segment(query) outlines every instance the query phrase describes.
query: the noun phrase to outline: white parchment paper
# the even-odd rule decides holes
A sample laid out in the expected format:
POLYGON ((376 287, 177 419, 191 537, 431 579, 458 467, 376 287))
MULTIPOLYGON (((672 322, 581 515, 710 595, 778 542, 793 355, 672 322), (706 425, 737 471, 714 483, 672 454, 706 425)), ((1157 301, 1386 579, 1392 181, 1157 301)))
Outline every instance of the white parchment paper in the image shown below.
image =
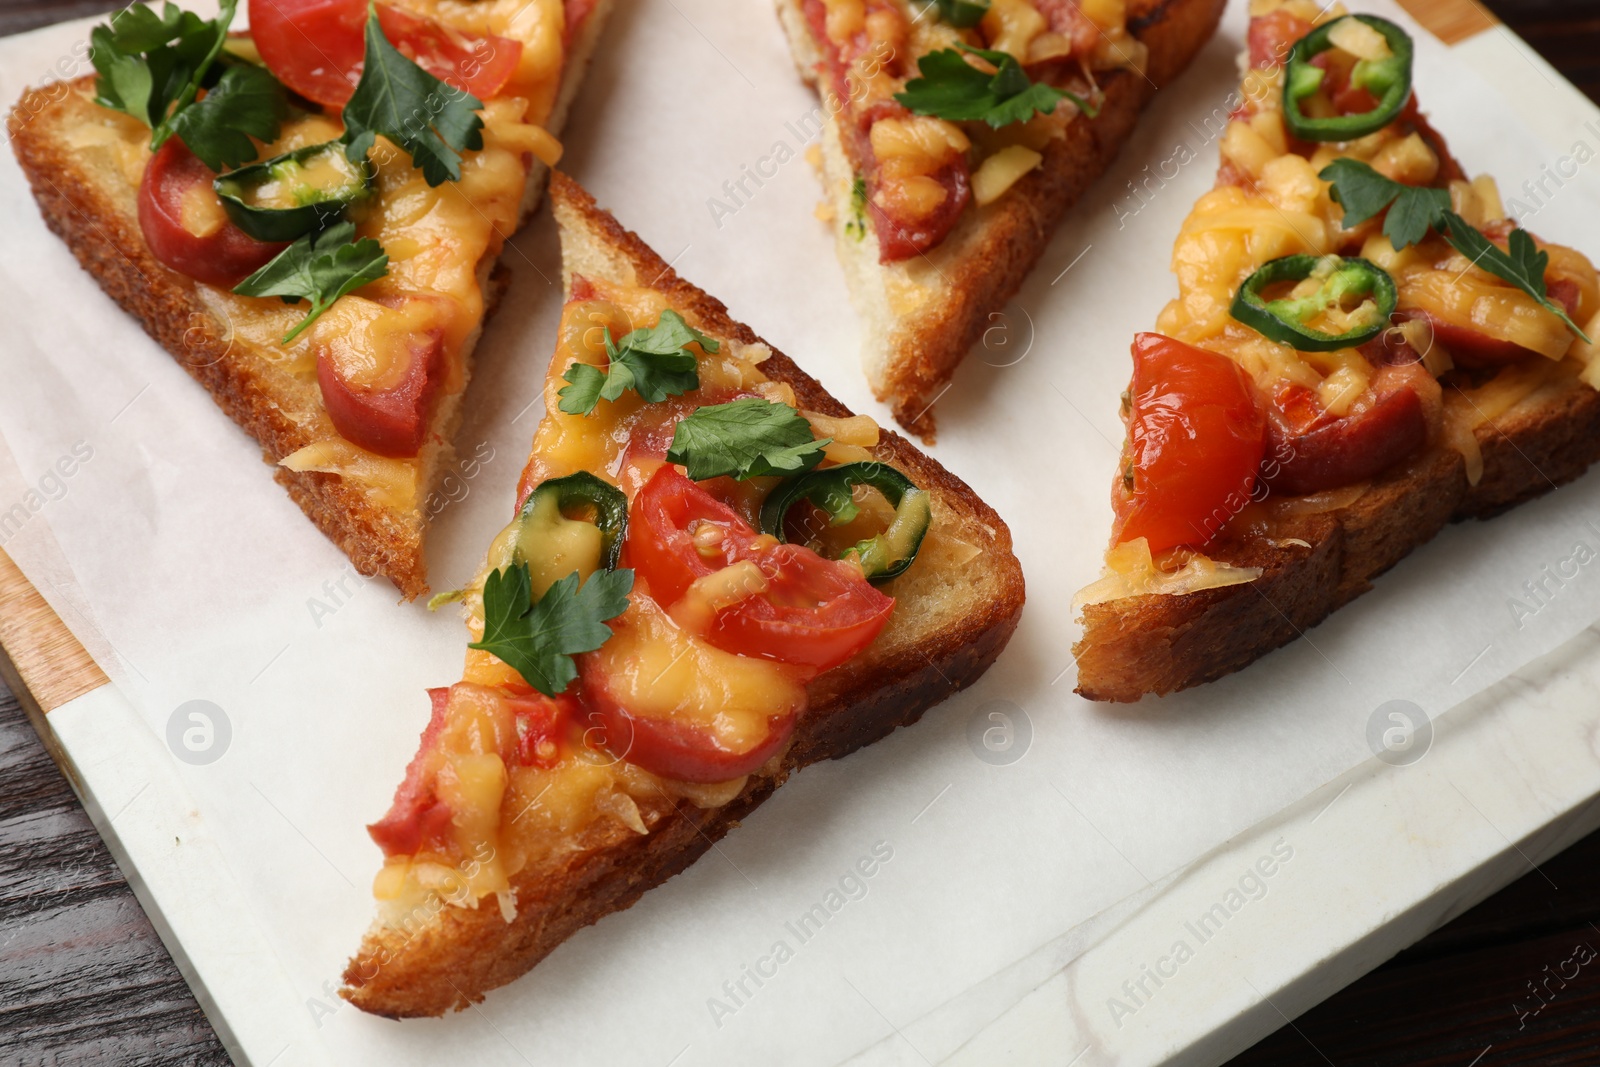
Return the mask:
MULTIPOLYGON (((805 772, 690 871, 569 942, 530 975, 454 1019, 396 1024, 364 1016, 327 995, 372 913, 368 886, 381 858, 362 827, 383 813, 429 712, 423 689, 458 677, 464 633, 454 615, 398 605, 389 585, 360 579, 272 481, 255 445, 98 288, 43 225, 11 154, 0 155, 0 286, 5 294, 0 370, 0 540, 161 737, 183 704, 202 699, 223 710, 230 738, 220 759, 180 768, 333 1062, 416 1063, 832 1063, 982 982, 1369 756, 1368 725, 1386 701, 1409 700, 1435 716, 1600 618, 1590 558, 1600 547, 1600 484, 1592 476, 1492 522, 1454 527, 1304 639, 1221 683, 1132 707, 1098 707, 1073 696, 1071 594, 1098 574, 1131 340, 1175 290, 1166 262, 1180 221, 1211 180, 1246 15, 1237 4, 1189 73, 1158 97, 1125 153, 1056 234, 1040 265, 941 398, 939 459, 973 485, 1010 523, 1028 579, 1028 608, 1012 645, 982 683, 867 752, 805 772)), ((620 5, 568 129, 566 167, 667 259, 851 404, 888 422, 857 369, 858 330, 825 227, 811 216, 820 190, 803 157, 817 102, 799 83, 769 7, 701 0, 634 0, 620 5)), ((441 501, 429 559, 436 589, 468 577, 511 505, 560 311, 554 225, 542 214, 506 253, 514 285, 483 341, 457 448, 466 459, 441 501)), ((1498 96, 1390 4, 1368 6, 1413 28, 1423 104, 1470 171, 1491 170, 1532 229, 1600 257, 1600 180, 1571 159, 1576 142, 1600 148, 1600 126, 1535 139, 1498 96), (1550 166, 1563 180, 1520 194, 1550 166)), ((51 77, 85 72, 85 22, 0 41, 0 100, 51 77)))

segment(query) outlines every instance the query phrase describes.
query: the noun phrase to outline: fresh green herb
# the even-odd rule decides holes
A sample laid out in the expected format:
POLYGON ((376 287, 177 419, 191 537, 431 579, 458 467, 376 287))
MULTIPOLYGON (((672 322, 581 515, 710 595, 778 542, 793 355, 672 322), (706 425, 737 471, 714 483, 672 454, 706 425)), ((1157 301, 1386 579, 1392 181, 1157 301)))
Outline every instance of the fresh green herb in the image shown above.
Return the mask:
POLYGON ((170 130, 180 137, 194 154, 216 173, 255 160, 258 154, 253 137, 267 143, 276 140, 288 108, 284 87, 264 68, 241 63, 229 64, 215 85, 208 90, 206 96, 172 115, 169 121, 170 130))
POLYGON ((1544 276, 1549 254, 1538 250, 1531 237, 1521 228, 1513 229, 1508 238, 1509 252, 1503 251, 1458 214, 1451 211, 1448 192, 1439 189, 1410 187, 1386 178, 1364 162, 1343 158, 1331 162, 1318 176, 1333 183, 1332 196, 1345 209, 1341 225, 1349 229, 1387 209, 1383 231, 1397 250, 1420 241, 1430 229, 1439 232, 1456 250, 1470 259, 1474 265, 1526 292, 1558 318, 1577 336, 1590 344, 1590 339, 1570 318, 1564 307, 1548 298, 1544 276))
POLYGON ((1532 296, 1547 310, 1556 315, 1572 332, 1586 343, 1592 343, 1588 337, 1571 319, 1563 306, 1548 298, 1544 275, 1549 261, 1548 253, 1538 249, 1530 235, 1520 228, 1512 230, 1508 237, 1508 252, 1501 249, 1454 212, 1444 211, 1443 216, 1447 240, 1456 250, 1469 258, 1474 265, 1508 282, 1532 296))
POLYGON ((608 328, 604 336, 609 366, 604 370, 586 363, 573 363, 562 377, 571 384, 559 390, 559 409, 570 414, 588 415, 601 399, 616 401, 626 389, 632 389, 648 402, 660 402, 670 395, 680 395, 699 387, 695 355, 685 350, 690 343, 698 343, 707 353, 718 353, 720 343, 688 325, 678 313, 670 309, 663 312, 656 327, 632 330, 619 341, 613 341, 608 328))
POLYGON ((1342 224, 1348 230, 1390 208, 1383 230, 1396 251, 1419 242, 1450 207, 1449 194, 1443 189, 1409 186, 1394 181, 1379 173, 1367 164, 1351 158, 1338 158, 1319 173, 1319 177, 1333 183, 1332 198, 1344 208, 1342 224))
POLYGON ((689 478, 701 480, 728 475, 740 480, 764 476, 796 474, 816 466, 822 459, 822 449, 832 438, 814 439, 810 423, 791 406, 753 396, 723 404, 701 407, 677 424, 667 458, 671 462, 687 466, 689 478))
POLYGON ((293 242, 281 253, 234 288, 235 294, 258 297, 279 296, 287 303, 296 303, 303 298, 311 301, 311 308, 306 317, 281 340, 286 345, 309 326, 339 298, 359 287, 387 274, 388 257, 379 243, 371 238, 354 239, 355 224, 342 220, 319 234, 308 234, 293 242))
POLYGON ((864 238, 866 231, 865 211, 867 195, 865 177, 857 176, 852 183, 851 202, 853 217, 845 223, 845 232, 859 242, 864 238))
POLYGON ((528 684, 549 697, 563 693, 578 674, 572 656, 600 648, 613 633, 605 623, 626 610, 634 579, 633 570, 596 571, 582 585, 576 571, 555 582, 536 602, 533 598, 530 572, 527 563, 518 562, 488 575, 483 589, 484 630, 482 639, 468 646, 493 654, 516 670, 528 684))
POLYGON ((990 8, 990 0, 935 0, 939 18, 948 24, 960 28, 970 28, 978 25, 990 8))
POLYGON ((431 187, 460 179, 461 151, 482 149, 482 119, 477 112, 484 104, 470 93, 447 85, 401 53, 384 37, 374 5, 370 7, 365 33, 365 56, 362 77, 343 111, 349 160, 361 164, 380 133, 406 150, 431 187))
POLYGON ((1088 116, 1095 117, 1097 110, 1079 95, 1040 83, 1031 83, 1016 59, 1006 52, 958 45, 959 50, 946 49, 929 52, 917 60, 921 76, 908 82, 904 91, 894 98, 914 113, 958 121, 983 121, 996 128, 1030 119, 1035 113, 1049 114, 1062 99, 1069 99, 1088 116), (962 52, 984 59, 996 69, 992 75, 981 70, 964 59, 962 52))
POLYGON ((253 74, 240 74, 236 65, 228 64, 218 77, 217 62, 237 7, 237 0, 222 0, 217 18, 206 21, 167 0, 160 14, 143 2, 131 5, 91 32, 90 60, 97 72, 96 101, 103 106, 129 114, 152 128, 151 149, 159 148, 174 132, 214 170, 256 158, 247 134, 275 140, 286 108, 285 91, 267 71, 256 67, 253 74), (201 88, 209 89, 207 100, 195 102, 201 88))

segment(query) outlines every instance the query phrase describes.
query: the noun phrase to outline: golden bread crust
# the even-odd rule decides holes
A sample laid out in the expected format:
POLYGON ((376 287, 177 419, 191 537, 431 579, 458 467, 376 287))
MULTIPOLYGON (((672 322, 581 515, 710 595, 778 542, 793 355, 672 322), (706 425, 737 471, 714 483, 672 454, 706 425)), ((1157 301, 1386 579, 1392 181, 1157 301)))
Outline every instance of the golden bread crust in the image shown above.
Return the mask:
MULTIPOLYGON (((448 908, 407 927, 374 925, 346 971, 344 996, 364 1010, 393 1017, 437 1015, 466 1006, 529 970, 575 931, 633 903, 643 892, 686 868, 760 803, 795 769, 818 760, 840 757, 918 719, 930 707, 974 681, 998 657, 1018 623, 1024 600, 1023 578, 1005 523, 962 482, 896 434, 886 432, 875 452, 935 495, 936 522, 954 524, 964 537, 983 538, 978 557, 949 574, 925 575, 919 586, 897 584, 929 566, 912 568, 891 590, 899 602, 894 621, 861 657, 818 678, 808 689, 809 706, 777 774, 752 777, 740 796, 722 808, 705 810, 666 799, 640 806, 650 834, 638 835, 607 818, 591 824, 571 851, 531 866, 513 877, 518 915, 508 925, 490 899, 473 909, 448 908), (939 583, 960 583, 960 595, 947 600, 939 583)), ((557 173, 550 184, 552 204, 563 232, 564 256, 571 274, 574 243, 590 242, 588 271, 596 275, 595 262, 608 265, 607 278, 636 281, 661 291, 698 326, 716 335, 752 344, 760 340, 747 327, 730 319, 724 305, 677 276, 664 261, 599 207, 576 183, 557 173)), ((801 407, 828 414, 849 415, 848 410, 776 350, 761 369, 794 389, 801 407)))
POLYGON ((1570 376, 1556 386, 1474 431, 1483 454, 1484 471, 1477 485, 1469 485, 1461 454, 1440 447, 1379 477, 1348 507, 1299 519, 1280 536, 1308 541, 1310 548, 1229 545, 1219 556, 1241 566, 1261 566, 1265 573, 1254 582, 1184 595, 1145 595, 1085 606, 1083 634, 1073 651, 1079 665, 1078 693, 1095 700, 1135 701, 1147 693, 1163 694, 1207 682, 1241 669, 1272 650, 1286 644, 1371 587, 1371 580, 1438 533, 1448 522, 1488 517, 1576 478, 1600 457, 1600 393, 1570 376))

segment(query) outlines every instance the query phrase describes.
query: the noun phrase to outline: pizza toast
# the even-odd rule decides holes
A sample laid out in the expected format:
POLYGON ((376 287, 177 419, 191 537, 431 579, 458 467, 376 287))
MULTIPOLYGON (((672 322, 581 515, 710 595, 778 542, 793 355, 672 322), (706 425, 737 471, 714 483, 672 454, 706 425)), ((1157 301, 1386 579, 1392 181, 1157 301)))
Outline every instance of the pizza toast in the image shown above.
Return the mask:
MULTIPOLYGON (((410 892, 379 890, 390 902, 346 970, 344 996, 363 1010, 393 1017, 437 1015, 466 1006, 529 970, 575 931, 633 903, 642 893, 689 866, 798 768, 819 760, 841 757, 919 719, 928 708, 974 681, 1004 648, 1021 615, 1025 587, 1007 527, 967 486, 902 438, 873 428, 871 447, 846 446, 850 454, 876 467, 893 467, 931 496, 932 526, 914 565, 884 586, 896 605, 888 623, 859 655, 808 680, 802 714, 784 749, 747 777, 694 790, 632 787, 622 813, 593 819, 534 850, 510 836, 520 816, 509 793, 494 810, 506 812, 493 847, 455 845, 451 857, 516 855, 524 865, 503 880, 481 883, 500 890, 500 908, 481 886, 468 893, 472 906, 444 906, 411 883, 447 885, 456 875, 393 852, 378 885, 391 873, 413 887, 410 892)), ((671 309, 737 356, 757 352, 767 394, 785 397, 815 423, 837 427, 862 423, 800 368, 730 317, 725 306, 681 278, 663 260, 604 211, 576 184, 557 172, 549 191, 561 235, 564 280, 570 299, 581 307, 576 290, 628 291, 671 309)), ((584 426, 578 417, 553 427, 562 367, 559 351, 545 393, 552 414, 539 432, 529 470, 550 473, 567 469, 549 458, 584 426)), ((536 817, 553 801, 540 801, 553 782, 527 770, 536 817)), ((632 537, 641 520, 634 514, 627 527, 634 567, 643 567, 632 537)), ((404 785, 395 804, 417 810, 415 791, 404 785)), ((424 738, 422 760, 441 728, 437 716, 424 738)), ((525 474, 519 498, 530 492, 531 477, 525 474)), ((585 694, 595 692, 585 665, 585 694)), ((651 594, 660 597, 660 583, 652 579, 651 594)))
MULTIPOLYGON (((1068 19, 1118 65, 1095 70, 1087 93, 1095 114, 1077 113, 1029 146, 1042 159, 989 203, 964 209, 948 233, 930 247, 892 262, 882 261, 879 234, 887 219, 869 206, 872 194, 858 181, 866 148, 850 149, 838 95, 825 75, 827 52, 811 10, 838 7, 818 0, 778 0, 779 15, 801 76, 818 87, 826 103, 819 173, 826 193, 822 214, 832 219, 838 253, 862 325, 862 364, 876 396, 890 405, 900 425, 931 442, 935 424, 932 409, 962 359, 1018 289, 1043 252, 1060 217, 1108 167, 1132 132, 1142 107, 1184 70, 1214 31, 1224 6, 1219 0, 1141 0, 1093 7, 1115 10, 1103 21, 1126 30, 1114 40, 1076 13, 1080 5, 1042 1, 1036 6, 1068 19), (1122 57, 1136 51, 1137 66, 1122 57)), ((901 41, 876 64, 897 70, 901 80, 916 73, 901 41)), ((921 16, 907 15, 914 28, 936 21, 931 2, 921 16)), ((1040 115, 1022 125, 1040 125, 1040 115)))
MULTIPOLYGON (((530 217, 542 193, 548 168, 525 145, 511 146, 523 160, 518 203, 490 224, 470 274, 478 309, 463 312, 470 323, 454 353, 460 368, 427 413, 424 439, 411 456, 398 460, 344 444, 324 405, 314 355, 285 356, 277 341, 281 318, 269 317, 264 329, 245 329, 237 319, 239 305, 249 302, 170 268, 154 254, 141 229, 138 192, 150 158, 148 127, 96 102, 97 78, 92 75, 28 91, 12 110, 7 123, 13 147, 48 227, 64 240, 84 270, 204 387, 228 416, 258 442, 277 479, 316 526, 346 553, 362 574, 388 577, 408 600, 428 591, 424 550, 429 494, 451 462, 451 444, 477 341, 508 279, 499 262, 504 240, 530 217)), ((609 14, 611 0, 567 6, 583 16, 563 45, 558 81, 546 100, 533 102, 529 112, 544 109, 542 129, 553 135, 560 131, 609 14)), ((528 42, 540 39, 539 17, 560 18, 561 4, 541 3, 528 9, 528 42)), ((442 16, 436 5, 417 2, 416 10, 442 16)))
MULTIPOLYGON (((1084 634, 1075 647, 1079 693, 1096 700, 1130 701, 1215 680, 1292 641, 1370 587, 1374 579, 1453 521, 1485 519, 1580 476, 1600 455, 1600 400, 1591 363, 1598 303, 1594 267, 1580 253, 1527 236, 1507 220, 1491 179, 1469 180, 1411 97, 1367 140, 1272 142, 1291 50, 1340 19, 1369 19, 1291 2, 1254 4, 1246 91, 1233 125, 1251 127, 1224 138, 1217 188, 1196 206, 1179 239, 1180 295, 1160 317, 1161 334, 1143 334, 1135 343, 1135 382, 1124 408, 1131 435, 1113 494, 1119 518, 1104 577, 1081 594, 1084 634), (1138 368, 1146 359, 1200 359, 1173 341, 1230 355, 1255 378, 1266 412, 1266 452, 1247 482, 1201 503, 1186 544, 1167 549, 1174 536, 1158 531, 1143 552, 1128 550, 1139 480, 1159 491, 1160 472, 1146 469, 1134 440, 1142 397, 1157 398, 1160 388, 1138 368), (1261 319, 1207 287, 1244 292, 1275 252, 1344 253, 1337 270, 1394 277, 1398 285, 1385 313, 1360 331, 1376 335, 1356 347, 1321 338, 1278 305, 1283 321, 1261 319), (1228 212, 1252 214, 1267 234, 1283 219, 1328 219, 1327 244, 1307 250, 1271 241, 1212 270, 1195 253, 1228 212), (1405 235, 1396 208, 1350 224, 1339 221, 1358 196, 1344 180, 1351 174, 1434 212, 1432 227, 1405 235), (1547 259, 1536 300, 1489 267, 1521 240, 1547 259), (1357 400, 1338 417, 1320 407, 1341 364, 1358 376, 1357 400), (1399 418, 1373 414, 1389 401, 1383 382, 1414 392, 1415 433, 1407 437, 1399 418), (1317 420, 1284 432, 1309 399, 1282 369, 1319 365, 1309 384, 1317 420), (1309 195, 1292 204, 1286 184, 1307 178, 1309 195), (1323 446, 1343 432, 1349 446, 1336 453, 1323 446)), ((1378 48, 1370 34, 1357 33, 1351 46, 1378 48)), ((1393 35, 1399 28, 1372 19, 1372 27, 1393 35)))

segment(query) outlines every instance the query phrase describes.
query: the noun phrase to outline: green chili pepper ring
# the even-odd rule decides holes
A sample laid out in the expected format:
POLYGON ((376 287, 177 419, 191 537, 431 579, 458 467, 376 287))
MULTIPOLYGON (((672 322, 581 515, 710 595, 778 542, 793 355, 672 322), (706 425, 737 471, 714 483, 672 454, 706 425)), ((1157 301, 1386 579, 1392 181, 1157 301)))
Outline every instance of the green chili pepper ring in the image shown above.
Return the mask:
POLYGON ((595 509, 594 523, 602 533, 601 567, 606 570, 616 569, 626 535, 628 516, 628 502, 622 491, 585 470, 570 475, 544 481, 529 494, 518 513, 525 519, 530 517, 541 500, 553 495, 558 512, 564 513, 571 508, 591 506, 595 509))
POLYGON ((1398 116, 1410 97, 1414 43, 1404 30, 1388 20, 1368 15, 1348 15, 1319 26, 1294 44, 1286 64, 1283 97, 1283 116, 1290 134, 1302 140, 1318 142, 1343 142, 1369 135, 1389 124, 1398 116), (1304 115, 1300 103, 1319 89, 1326 73, 1309 61, 1333 47, 1329 31, 1347 18, 1355 18, 1383 35, 1393 55, 1379 61, 1358 60, 1351 73, 1351 85, 1371 91, 1379 100, 1374 110, 1356 115, 1315 118, 1304 115))
POLYGON ((828 513, 836 526, 851 521, 860 511, 853 501, 853 488, 860 483, 879 490, 895 510, 895 519, 883 533, 859 543, 847 552, 858 556, 865 575, 874 582, 885 581, 904 572, 914 560, 931 523, 931 496, 894 468, 878 462, 860 462, 813 470, 784 480, 769 495, 760 513, 761 530, 785 542, 784 519, 790 509, 804 498, 828 513))
POLYGON ((336 152, 343 159, 342 141, 333 141, 303 147, 267 160, 236 169, 216 178, 213 185, 229 217, 252 238, 272 242, 291 241, 331 224, 348 206, 371 195, 375 173, 370 163, 350 164, 354 169, 351 180, 329 189, 318 189, 304 183, 296 186, 296 206, 278 208, 246 203, 246 190, 270 181, 293 182, 296 173, 308 159, 326 152, 336 152))
POLYGON ((1365 259, 1295 255, 1270 261, 1250 276, 1237 291, 1229 311, 1235 319, 1270 339, 1310 353, 1355 347, 1373 338, 1388 326, 1397 304, 1397 290, 1391 275, 1365 259), (1336 335, 1312 329, 1305 322, 1349 295, 1373 298, 1377 312, 1371 325, 1336 335), (1325 261, 1332 260, 1334 266, 1317 292, 1305 298, 1264 300, 1262 293, 1273 284, 1304 281, 1325 261))

